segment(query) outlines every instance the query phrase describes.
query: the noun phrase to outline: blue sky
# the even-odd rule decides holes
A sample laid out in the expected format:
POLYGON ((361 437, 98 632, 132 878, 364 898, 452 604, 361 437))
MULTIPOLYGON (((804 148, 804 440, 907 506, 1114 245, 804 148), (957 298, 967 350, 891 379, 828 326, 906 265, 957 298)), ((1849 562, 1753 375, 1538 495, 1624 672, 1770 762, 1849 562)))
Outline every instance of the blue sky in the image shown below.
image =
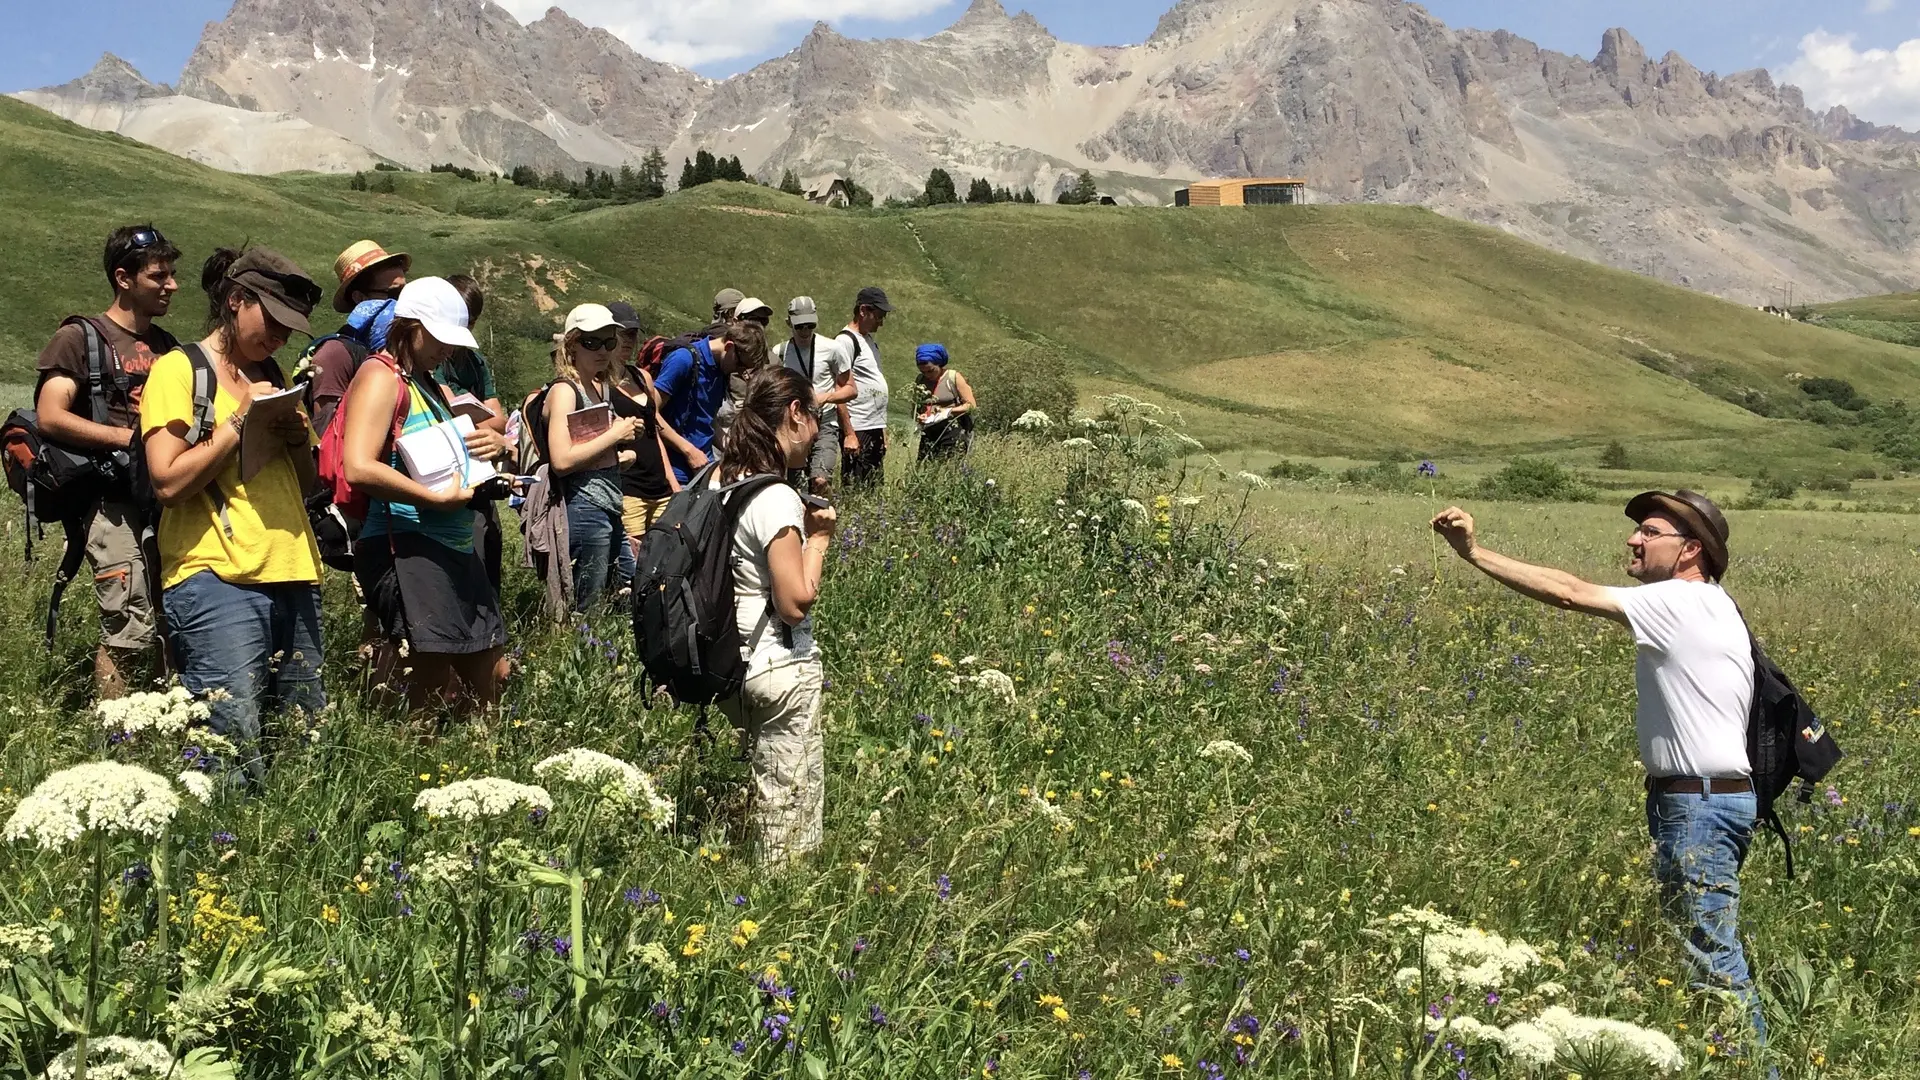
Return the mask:
MULTIPOLYGON (((1701 68, 1726 72, 1759 66, 1800 77, 1814 97, 1845 101, 1874 120, 1920 120, 1920 0, 1526 0, 1430 0, 1427 8, 1450 25, 1508 29, 1555 49, 1590 57, 1606 27, 1624 25, 1656 56, 1676 49, 1701 68), (1905 57, 1893 50, 1910 39, 1917 42, 1905 57), (1904 79, 1914 85, 1905 96, 1897 92, 1904 79)), ((963 0, 563 0, 560 5, 588 23, 608 26, 652 56, 690 64, 706 75, 723 76, 793 47, 816 16, 855 36, 919 36, 947 26, 965 8, 963 0), (760 30, 740 45, 742 25, 760 30), (723 7, 731 17, 712 17, 723 7), (724 55, 744 46, 745 55, 724 55)), ((22 89, 60 82, 86 71, 104 49, 120 53, 157 82, 176 79, 205 22, 223 17, 231 0, 60 0, 7 0, 9 34, 0 41, 0 89, 22 89)), ((1172 0, 1030 0, 1007 7, 1029 9, 1060 38, 1088 44, 1123 44, 1143 41, 1172 0)), ((537 16, 552 0, 503 0, 522 19, 537 16)))

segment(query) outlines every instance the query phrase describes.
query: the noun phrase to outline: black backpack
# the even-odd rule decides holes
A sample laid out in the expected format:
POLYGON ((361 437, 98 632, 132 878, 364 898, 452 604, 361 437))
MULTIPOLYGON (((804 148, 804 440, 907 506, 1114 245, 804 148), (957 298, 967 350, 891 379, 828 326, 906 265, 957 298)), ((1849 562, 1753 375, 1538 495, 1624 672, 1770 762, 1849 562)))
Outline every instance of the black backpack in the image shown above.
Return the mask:
MULTIPOLYGON (((14 410, 0 426, 0 457, 10 487, 23 499, 26 511, 26 559, 32 560, 34 540, 50 522, 61 525, 66 546, 52 586, 45 626, 45 641, 51 647, 63 594, 82 564, 94 512, 103 497, 131 498, 144 509, 147 502, 139 497, 147 486, 140 468, 139 440, 135 438, 133 451, 80 451, 63 446, 42 434, 36 409, 14 410)), ((74 410, 96 422, 105 423, 110 407, 109 391, 125 402, 131 399, 128 381, 117 357, 93 318, 76 315, 63 320, 62 325, 79 325, 84 337, 87 366, 86 408, 74 410)))
POLYGON ((1811 798, 1813 785, 1824 779, 1844 755, 1789 677, 1766 655, 1749 626, 1755 686, 1746 733, 1746 743, 1759 817, 1782 841, 1786 856, 1787 878, 1794 877, 1791 841, 1774 804, 1799 780, 1798 802, 1807 803, 1811 798))
MULTIPOLYGON (((518 469, 525 473, 531 474, 550 460, 548 433, 548 419, 546 407, 552 387, 564 381, 574 389, 576 409, 584 407, 590 399, 580 384, 570 379, 555 379, 533 395, 523 407, 518 469)), ((556 491, 560 478, 555 476, 556 491)))
POLYGON ((737 627, 732 554, 734 530, 743 508, 760 490, 783 481, 773 474, 750 476, 723 487, 709 486, 718 461, 701 468, 672 499, 641 540, 635 586, 634 627, 637 647, 647 675, 655 685, 665 686, 679 703, 705 706, 739 694, 744 678, 743 640, 737 627))

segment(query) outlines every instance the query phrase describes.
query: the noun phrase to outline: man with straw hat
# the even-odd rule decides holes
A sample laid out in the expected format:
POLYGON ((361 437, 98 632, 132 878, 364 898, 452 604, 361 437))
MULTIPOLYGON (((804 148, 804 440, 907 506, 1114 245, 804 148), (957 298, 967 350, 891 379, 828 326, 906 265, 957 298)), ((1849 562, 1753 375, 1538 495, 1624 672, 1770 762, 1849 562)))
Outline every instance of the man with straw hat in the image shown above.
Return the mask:
MULTIPOLYGON (((389 253, 376 241, 361 239, 348 247, 334 260, 334 272, 339 282, 332 296, 332 309, 345 316, 367 300, 392 301, 406 283, 412 260, 406 252, 389 253)), ((365 353, 351 348, 348 342, 336 337, 320 342, 305 363, 315 372, 311 393, 315 431, 325 431, 338 404, 344 396, 365 353)))
POLYGON ((1765 1023, 1737 926, 1740 870, 1755 831, 1758 809, 1745 735, 1756 682, 1750 636, 1741 612, 1719 583, 1728 569, 1728 524, 1721 510, 1703 494, 1684 490, 1640 493, 1627 504, 1626 515, 1636 524, 1628 539, 1627 575, 1641 584, 1628 588, 1598 586, 1560 570, 1527 564, 1479 546, 1472 516, 1453 506, 1430 523, 1461 558, 1512 590, 1554 606, 1605 618, 1630 628, 1636 642, 1636 729, 1646 777, 1646 816, 1654 847, 1654 868, 1669 915, 1687 927, 1684 944, 1695 970, 1694 986, 1731 991, 1750 1011, 1757 1041, 1765 1042, 1765 1023))

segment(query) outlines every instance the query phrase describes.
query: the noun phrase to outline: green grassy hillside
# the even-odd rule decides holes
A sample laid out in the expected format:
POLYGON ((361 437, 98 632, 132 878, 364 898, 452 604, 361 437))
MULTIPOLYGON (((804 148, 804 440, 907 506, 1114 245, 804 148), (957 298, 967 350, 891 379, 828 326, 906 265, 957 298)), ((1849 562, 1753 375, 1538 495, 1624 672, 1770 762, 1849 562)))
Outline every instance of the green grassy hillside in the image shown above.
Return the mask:
MULTIPOLYGON (((539 381, 545 337, 572 302, 631 296, 666 330, 693 325, 717 288, 730 284, 774 302, 806 292, 836 316, 861 284, 885 285, 901 310, 882 338, 894 380, 905 381, 909 345, 946 340, 964 367, 970 351, 1015 340, 1043 344, 1069 355, 1086 391, 1123 389, 1176 407, 1210 448, 1365 457, 1399 451, 1485 459, 1525 452, 1571 454, 1615 440, 1679 468, 1744 473, 1780 465, 1862 472, 1879 463, 1865 452, 1835 449, 1831 430, 1793 419, 1802 404, 1790 374, 1844 379, 1872 400, 1920 399, 1920 375, 1905 348, 1771 318, 1727 302, 1557 255, 1485 228, 1402 206, 1176 211, 1156 208, 956 207, 914 211, 830 212, 756 186, 718 184, 649 204, 591 209, 505 185, 400 173, 393 194, 349 191, 344 178, 303 175, 263 178, 228 175, 4 101, 0 109, 0 225, 15 242, 0 260, 0 383, 27 384, 34 352, 61 314, 100 305, 97 244, 109 227, 133 216, 153 219, 197 261, 214 243, 267 242, 327 279, 333 253, 363 235, 413 251, 420 272, 476 271, 495 295, 484 337, 516 389, 539 381)), ((171 324, 190 331, 200 313, 197 289, 186 288, 171 324)))
POLYGON ((1920 291, 1859 298, 1817 306, 1811 309, 1811 318, 1821 325, 1878 340, 1911 346, 1920 346, 1920 291))

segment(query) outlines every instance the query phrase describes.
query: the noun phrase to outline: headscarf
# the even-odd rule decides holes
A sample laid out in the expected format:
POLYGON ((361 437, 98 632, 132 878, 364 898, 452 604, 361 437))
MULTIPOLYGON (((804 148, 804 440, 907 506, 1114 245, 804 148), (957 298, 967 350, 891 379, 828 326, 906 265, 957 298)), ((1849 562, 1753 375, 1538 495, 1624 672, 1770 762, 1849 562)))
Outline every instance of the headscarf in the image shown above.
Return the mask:
POLYGON ((376 352, 384 347, 393 317, 396 301, 392 299, 370 299, 357 304, 349 315, 341 332, 345 336, 352 337, 376 352))
POLYGON ((947 349, 943 344, 933 343, 919 345, 916 351, 916 363, 932 363, 941 367, 947 366, 950 361, 947 349))

